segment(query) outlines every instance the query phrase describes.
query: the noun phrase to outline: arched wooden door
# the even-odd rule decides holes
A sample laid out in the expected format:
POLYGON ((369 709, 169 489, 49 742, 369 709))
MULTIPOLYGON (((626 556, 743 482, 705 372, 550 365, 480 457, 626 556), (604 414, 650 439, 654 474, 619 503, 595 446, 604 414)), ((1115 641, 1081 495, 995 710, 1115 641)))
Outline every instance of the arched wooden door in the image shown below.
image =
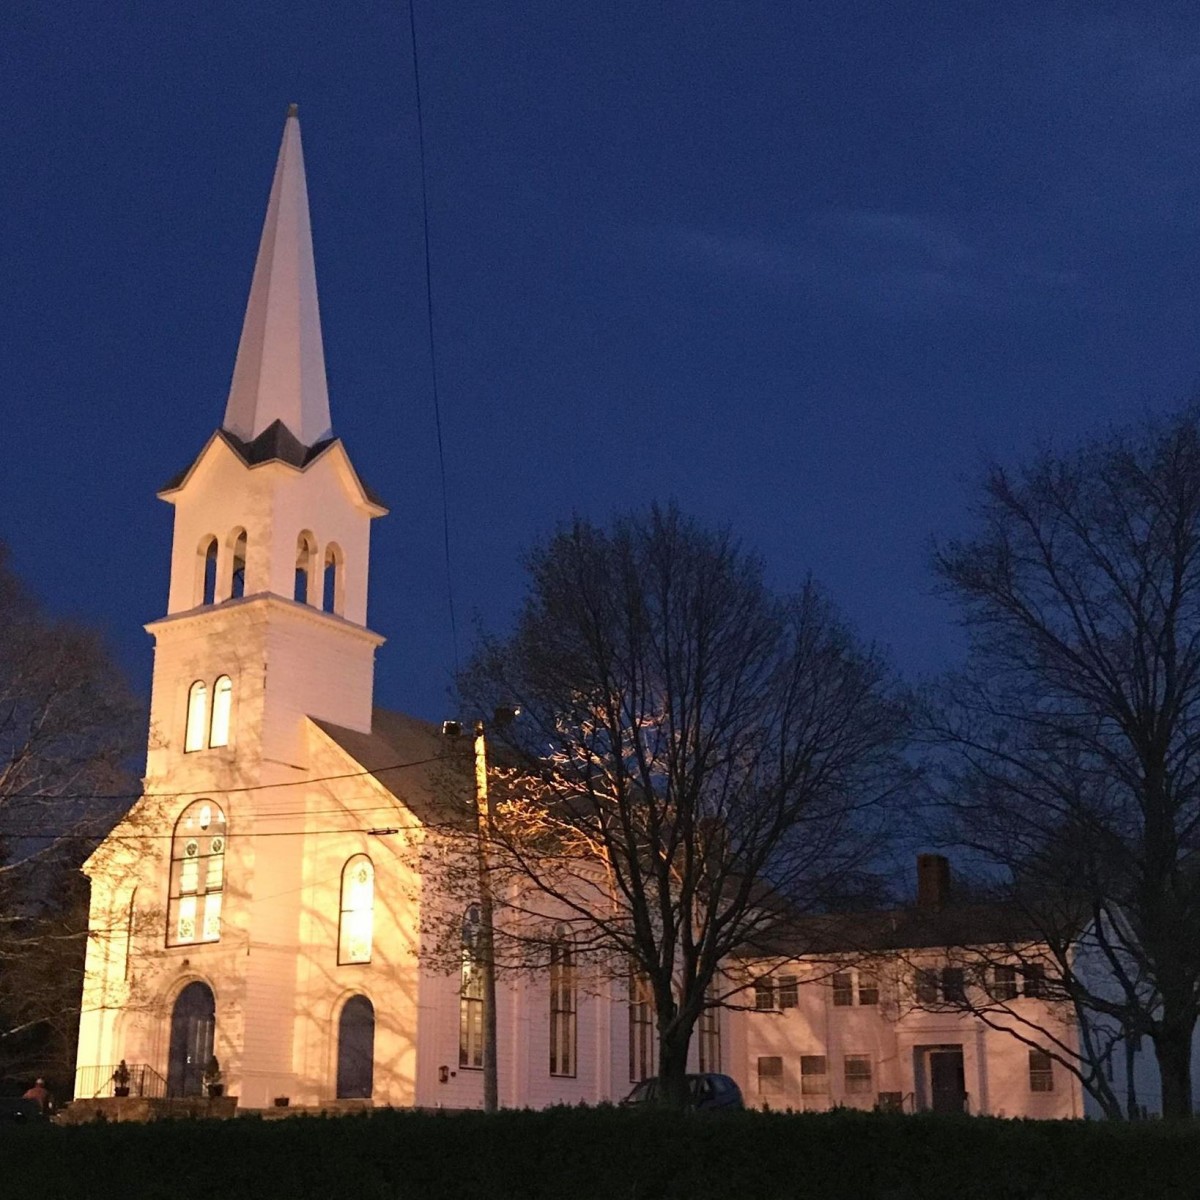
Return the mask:
POLYGON ((203 1070, 213 1053, 215 1022, 215 1003, 212 991, 206 984, 197 981, 186 986, 177 998, 172 1012, 168 1069, 168 1096, 192 1096, 203 1094, 203 1070))
POLYGON ((372 1004, 365 996, 357 995, 350 998, 343 1007, 338 1025, 337 1098, 371 1098, 373 1091, 373 1072, 375 1017, 372 1004))

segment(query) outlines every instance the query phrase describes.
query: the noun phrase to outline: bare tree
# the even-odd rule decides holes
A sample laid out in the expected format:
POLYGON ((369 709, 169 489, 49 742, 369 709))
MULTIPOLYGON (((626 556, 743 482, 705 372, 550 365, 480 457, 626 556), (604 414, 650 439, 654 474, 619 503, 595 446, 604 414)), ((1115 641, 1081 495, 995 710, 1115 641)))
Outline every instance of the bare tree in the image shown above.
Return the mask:
POLYGON ((122 676, 94 632, 46 617, 8 568, 6 549, 0 544, 0 1063, 25 1070, 29 1059, 68 1055, 79 1004, 80 979, 87 934, 87 903, 80 893, 79 865, 133 798, 134 781, 128 768, 141 731, 140 711, 122 676))
POLYGON ((499 798, 494 834, 501 926, 535 935, 540 921, 567 925, 577 954, 624 978, 639 977, 654 996, 662 1093, 669 1103, 684 1104, 688 1047, 701 1012, 730 998, 722 969, 781 927, 785 912, 812 912, 838 898, 878 845, 880 802, 905 779, 897 754, 906 725, 907 710, 879 654, 859 646, 815 585, 794 596, 776 596, 764 585, 762 565, 724 532, 709 532, 674 509, 657 509, 599 528, 581 519, 562 529, 528 557, 530 588, 510 638, 486 641, 462 680, 463 698, 484 713, 500 702, 520 704, 523 718, 496 732, 513 784, 499 798))
POLYGON ((1083 1034, 1152 1039, 1160 1075, 1164 1115, 1191 1113, 1191 1045, 1200 1003, 1200 579, 1200 429, 1195 409, 1173 418, 1110 434, 1069 455, 1046 455, 1018 474, 992 468, 977 506, 975 535, 937 551, 936 570, 960 608, 971 640, 967 667, 947 682, 930 717, 930 731, 945 753, 941 811, 949 818, 948 837, 974 852, 1037 926, 1038 941, 1056 948, 1054 988, 1080 1011, 1083 1034))

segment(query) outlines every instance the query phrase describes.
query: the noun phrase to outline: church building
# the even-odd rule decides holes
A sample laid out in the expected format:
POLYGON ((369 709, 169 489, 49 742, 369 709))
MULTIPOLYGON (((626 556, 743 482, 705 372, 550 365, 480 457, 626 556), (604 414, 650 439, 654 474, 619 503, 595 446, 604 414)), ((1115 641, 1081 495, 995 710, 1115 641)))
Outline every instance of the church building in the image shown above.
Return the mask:
MULTIPOLYGON (((199 1096, 215 1081, 243 1109, 380 1105, 464 1108, 482 1105, 482 993, 468 947, 450 961, 432 952, 429 913, 442 901, 420 867, 422 839, 448 817, 436 765, 448 752, 439 728, 373 705, 373 663, 384 638, 367 626, 371 525, 387 508, 357 472, 334 427, 326 380, 300 128, 294 105, 286 119, 224 418, 192 463, 159 493, 175 509, 167 613, 145 626, 155 642, 150 727, 143 795, 84 865, 91 882, 91 921, 77 1059, 76 1098, 109 1097, 117 1086, 149 1098, 199 1096)), ((973 1093, 973 1111, 1075 1116, 1080 1107, 1078 1084, 1026 1046, 965 1016, 922 1017, 898 1038, 901 1010, 888 1002, 890 985, 857 972, 807 974, 784 965, 746 1011, 712 1012, 701 1025, 693 1050, 695 1068, 732 1074, 751 1104, 798 1107, 895 1102, 934 1107, 937 1071, 960 1109, 973 1093)), ((501 980, 498 1014, 499 1101, 506 1107, 617 1100, 655 1070, 652 1006, 628 980, 585 979, 565 954, 549 970, 501 980)))

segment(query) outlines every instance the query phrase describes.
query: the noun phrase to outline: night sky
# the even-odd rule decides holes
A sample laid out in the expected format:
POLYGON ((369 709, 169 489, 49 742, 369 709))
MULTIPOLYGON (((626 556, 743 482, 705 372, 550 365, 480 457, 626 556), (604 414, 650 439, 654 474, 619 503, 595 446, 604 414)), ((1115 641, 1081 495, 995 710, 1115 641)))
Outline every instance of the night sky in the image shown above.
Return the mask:
MULTIPOLYGON (((574 512, 597 518, 660 498, 736 531, 763 554, 775 585, 794 589, 810 571, 912 680, 947 666, 961 650, 951 611, 930 590, 929 540, 962 531, 970 488, 988 459, 1012 462, 1190 397, 1200 372, 1200 11, 1188 4, 812 2, 583 3, 578 0, 415 0, 427 144, 433 288, 450 518, 453 588, 464 658, 478 623, 502 629, 522 594, 521 551, 574 512)), ((377 701, 441 719, 453 670, 427 329, 416 109, 407 8, 401 3, 208 1, 203 4, 10 3, 0 21, 4 436, 0 528, 17 568, 51 609, 102 625, 141 691, 148 691, 152 643, 140 626, 165 612, 172 511, 154 492, 197 453, 222 417, 286 105, 300 104, 334 429, 392 514, 375 524, 370 618, 382 635, 377 701)))

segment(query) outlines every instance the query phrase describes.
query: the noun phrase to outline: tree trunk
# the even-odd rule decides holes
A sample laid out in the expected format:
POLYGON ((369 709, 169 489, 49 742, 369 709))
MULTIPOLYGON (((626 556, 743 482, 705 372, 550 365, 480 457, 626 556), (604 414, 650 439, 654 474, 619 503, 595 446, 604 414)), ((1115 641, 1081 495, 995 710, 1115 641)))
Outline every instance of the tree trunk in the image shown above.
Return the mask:
POLYGON ((688 1107, 687 1059, 690 1040, 690 1030, 682 1030, 677 1026, 659 1035, 659 1085, 661 1102, 667 1107, 682 1111, 688 1107))
POLYGON ((1192 1116, 1191 1049, 1193 1025, 1185 1021, 1168 1023, 1164 1021, 1162 1029, 1154 1038, 1155 1052, 1160 1074, 1162 1111, 1164 1119, 1182 1119, 1192 1116))

